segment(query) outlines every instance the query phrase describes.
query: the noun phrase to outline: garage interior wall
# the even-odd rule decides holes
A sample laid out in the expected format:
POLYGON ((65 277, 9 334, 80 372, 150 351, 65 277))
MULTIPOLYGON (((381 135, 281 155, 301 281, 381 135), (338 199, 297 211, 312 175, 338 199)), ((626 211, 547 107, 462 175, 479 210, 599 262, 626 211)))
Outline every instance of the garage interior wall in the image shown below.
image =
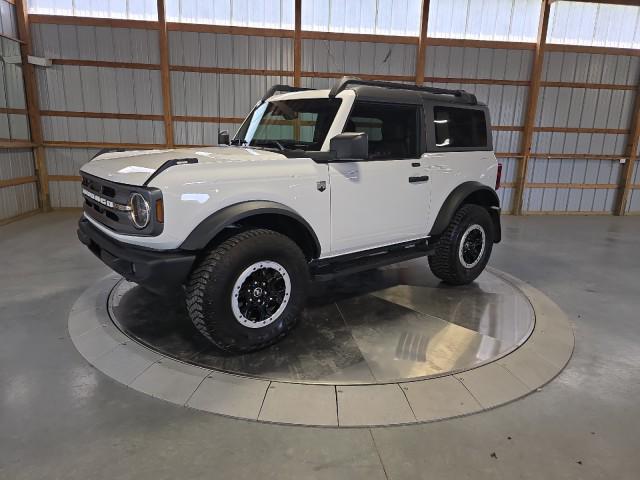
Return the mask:
MULTIPOLYGON (((71 0, 29 0, 28 4, 32 55, 53 59, 53 66, 35 69, 52 207, 81 207, 78 168, 102 148, 152 148, 216 144, 219 130, 234 132, 241 120, 270 85, 284 83, 325 89, 343 75, 411 83, 424 79, 424 84, 471 91, 490 106, 496 153, 503 165, 503 187, 499 191, 505 213, 512 209, 525 128, 529 92, 534 69, 541 0, 336 0, 300 0, 300 75, 296 79, 296 0, 271 0, 263 2, 244 0, 166 0, 169 76, 170 113, 163 108, 161 37, 164 25, 158 19, 156 0, 107 2, 71 0), (428 23, 423 74, 418 76, 422 4, 428 5, 428 23), (165 138, 165 116, 173 127, 173 138, 165 138)), ((630 134, 637 116, 636 93, 640 84, 640 7, 567 1, 551 2, 531 143, 522 198, 523 214, 605 214, 614 212, 624 173, 623 159, 629 158, 630 134)), ((0 178, 33 177, 33 161, 28 150, 1 151, 0 178)), ((631 186, 624 209, 627 213, 640 213, 640 180, 636 165, 628 182, 631 186)), ((12 215, 34 207, 35 184, 29 183, 13 194, 28 197, 10 212, 2 196, 2 215, 12 215)), ((7 68, 20 66, 4 64, 5 98, 16 102, 6 107, 25 109, 24 102, 8 94, 7 68)), ((28 140, 24 113, 16 134, 28 140)), ((3 50, 11 47, 11 41, 3 38, 3 50)), ((4 187, 0 195, 7 195, 15 187, 4 187)))
POLYGON ((0 55, 5 60, 0 63, 0 223, 10 218, 22 216, 38 209, 38 197, 33 154, 30 148, 30 135, 25 100, 25 95, 22 71, 20 60, 20 45, 17 40, 16 6, 6 0, 0 0, 0 55), (7 62, 11 57, 18 58, 18 63, 7 62))

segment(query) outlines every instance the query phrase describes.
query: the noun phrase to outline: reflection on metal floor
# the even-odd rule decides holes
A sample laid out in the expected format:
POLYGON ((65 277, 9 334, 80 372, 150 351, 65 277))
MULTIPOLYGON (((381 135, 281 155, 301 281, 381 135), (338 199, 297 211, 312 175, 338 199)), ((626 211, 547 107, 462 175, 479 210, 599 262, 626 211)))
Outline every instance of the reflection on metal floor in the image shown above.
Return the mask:
POLYGON ((226 355, 213 347, 191 325, 181 297, 167 298, 157 297, 124 280, 117 284, 110 295, 110 310, 114 323, 128 336, 163 354, 188 363, 245 376, 292 382, 338 384, 365 384, 397 382, 463 371, 502 357, 524 343, 534 328, 535 316, 527 297, 511 284, 493 273, 486 272, 472 285, 461 287, 446 286, 433 277, 422 259, 314 285, 312 295, 297 328, 281 342, 260 352, 239 356, 226 355))

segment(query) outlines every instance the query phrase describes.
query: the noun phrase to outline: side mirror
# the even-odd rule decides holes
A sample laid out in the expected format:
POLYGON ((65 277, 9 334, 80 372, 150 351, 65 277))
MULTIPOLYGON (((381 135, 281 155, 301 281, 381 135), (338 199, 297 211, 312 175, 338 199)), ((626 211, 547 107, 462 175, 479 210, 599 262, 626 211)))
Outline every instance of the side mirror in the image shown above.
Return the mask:
POLYGON ((221 145, 229 145, 230 143, 229 133, 227 130, 223 130, 218 133, 218 144, 221 145))
POLYGON ((337 135, 330 140, 330 151, 335 154, 337 160, 349 159, 360 160, 364 160, 368 158, 368 134, 363 132, 355 133, 349 132, 347 133, 342 133, 337 135))

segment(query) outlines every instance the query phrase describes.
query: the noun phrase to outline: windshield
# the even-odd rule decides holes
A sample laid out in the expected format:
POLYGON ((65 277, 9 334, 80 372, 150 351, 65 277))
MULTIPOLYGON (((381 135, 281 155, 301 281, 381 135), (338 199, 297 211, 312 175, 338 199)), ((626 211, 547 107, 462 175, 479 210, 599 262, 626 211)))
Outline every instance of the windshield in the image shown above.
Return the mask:
POLYGON ((317 151, 321 149, 341 102, 338 98, 319 98, 315 99, 285 100, 264 103, 256 107, 240 128, 233 143, 244 145, 260 146, 280 149, 297 149, 309 151, 317 151))

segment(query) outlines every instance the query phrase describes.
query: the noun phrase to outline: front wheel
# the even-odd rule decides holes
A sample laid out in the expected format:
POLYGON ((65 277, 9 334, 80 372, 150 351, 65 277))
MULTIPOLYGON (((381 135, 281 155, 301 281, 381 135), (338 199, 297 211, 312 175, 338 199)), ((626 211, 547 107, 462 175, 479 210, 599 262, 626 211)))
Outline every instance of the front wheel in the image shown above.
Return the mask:
POLYGON ((429 265, 434 275, 447 283, 454 285, 467 285, 477 278, 487 265, 492 250, 494 237, 493 232, 493 222, 487 209, 478 205, 468 204, 462 206, 455 214, 449 225, 438 241, 434 254, 429 257, 429 265))
POLYGON ((256 229, 242 232, 228 239, 210 251, 193 270, 186 287, 186 299, 189 315, 195 327, 209 340, 219 348, 230 353, 244 353, 258 350, 274 343, 286 335, 295 325, 306 298, 309 280, 308 266, 302 251, 294 242, 285 236, 271 230, 256 229))

